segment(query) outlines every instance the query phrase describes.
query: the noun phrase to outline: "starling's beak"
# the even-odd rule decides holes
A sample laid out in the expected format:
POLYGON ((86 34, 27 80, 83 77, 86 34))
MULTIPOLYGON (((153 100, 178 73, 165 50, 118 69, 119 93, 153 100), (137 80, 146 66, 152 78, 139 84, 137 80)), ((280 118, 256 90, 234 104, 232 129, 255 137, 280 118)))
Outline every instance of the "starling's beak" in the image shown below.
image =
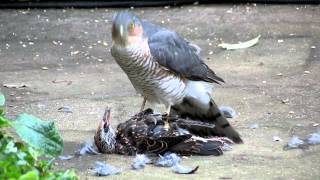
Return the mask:
POLYGON ((94 137, 94 141, 96 146, 99 150, 100 152, 105 153, 110 153, 114 152, 116 143, 116 131, 112 128, 111 123, 111 109, 108 107, 106 107, 103 118, 100 122, 98 128, 94 137))
POLYGON ((107 128, 111 125, 111 108, 107 107, 106 107, 103 118, 100 122, 99 127, 98 125, 98 130, 101 130, 107 128))

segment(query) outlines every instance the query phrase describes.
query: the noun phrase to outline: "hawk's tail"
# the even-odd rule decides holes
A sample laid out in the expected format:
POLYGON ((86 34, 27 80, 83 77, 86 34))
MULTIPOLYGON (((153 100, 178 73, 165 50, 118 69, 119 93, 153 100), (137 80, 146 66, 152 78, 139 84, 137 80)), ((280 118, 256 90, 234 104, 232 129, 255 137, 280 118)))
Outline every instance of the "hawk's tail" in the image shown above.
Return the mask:
MULTIPOLYGON (((208 131, 208 136, 212 135, 214 136, 218 135, 219 136, 223 136, 227 137, 236 143, 243 143, 243 142, 238 132, 232 127, 224 116, 223 116, 218 107, 211 97, 210 94, 212 90, 212 86, 206 82, 194 81, 189 81, 187 88, 187 93, 183 100, 180 104, 177 104, 172 107, 174 113, 176 113, 182 116, 187 116, 205 122, 212 123, 216 126, 212 130, 208 131)), ((200 129, 196 131, 203 131, 200 129)), ((195 133, 197 132, 192 132, 195 133)))
POLYGON ((233 142, 238 143, 243 143, 243 142, 238 132, 232 127, 228 121, 222 114, 218 107, 212 99, 211 99, 209 103, 210 108, 207 114, 208 121, 212 122, 216 125, 215 130, 218 132, 215 132, 219 135, 225 136, 231 139, 233 142))

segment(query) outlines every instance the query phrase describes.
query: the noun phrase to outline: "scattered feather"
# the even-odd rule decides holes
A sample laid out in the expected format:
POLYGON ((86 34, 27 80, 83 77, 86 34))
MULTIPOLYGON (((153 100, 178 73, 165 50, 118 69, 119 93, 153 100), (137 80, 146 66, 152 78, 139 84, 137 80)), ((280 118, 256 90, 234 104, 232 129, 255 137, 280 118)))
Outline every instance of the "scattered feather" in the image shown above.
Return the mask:
POLYGON ((306 143, 313 145, 320 144, 320 132, 316 133, 314 133, 310 134, 306 141, 308 142, 306 143))
POLYGON ((228 151, 232 150, 232 146, 228 143, 223 143, 222 148, 221 146, 222 151, 228 151))
POLYGON ((251 129, 255 129, 259 128, 259 125, 256 123, 254 123, 250 125, 249 128, 251 129))
POLYGON ((309 135, 306 139, 300 139, 300 138, 296 136, 292 137, 290 141, 288 143, 284 148, 284 150, 287 150, 299 148, 303 149, 308 148, 308 145, 313 145, 320 144, 320 132, 316 133, 313 133, 309 135))
POLYGON ((92 142, 88 142, 88 141, 82 145, 81 149, 77 150, 75 154, 79 156, 86 155, 84 154, 95 155, 100 154, 96 149, 92 142))
POLYGON ((179 164, 175 164, 172 168, 171 166, 172 171, 178 174, 192 174, 196 172, 198 170, 199 166, 197 166, 194 168, 189 167, 185 167, 179 164))
POLYGON ((282 39, 278 39, 278 43, 283 43, 285 41, 282 39))
POLYGON ((287 112, 290 114, 294 114, 296 112, 292 111, 287 112))
POLYGON ((99 161, 97 161, 95 166, 94 173, 97 176, 107 176, 112 175, 119 174, 121 171, 113 166, 110 165, 99 161))
POLYGON ((62 155, 58 157, 60 160, 69 160, 73 158, 75 156, 71 155, 68 155, 64 156, 62 155))
POLYGON ((72 51, 71 54, 71 56, 79 54, 80 51, 72 51))
POLYGON ((68 106, 63 106, 58 108, 58 112, 72 113, 73 113, 72 108, 68 106))
POLYGON ((20 88, 24 88, 30 86, 24 83, 6 83, 2 85, 7 88, 18 88, 16 89, 20 88))
POLYGON ((315 127, 319 126, 319 123, 315 123, 311 126, 315 127))
POLYGON ((276 142, 282 141, 282 139, 278 136, 273 136, 273 141, 276 142))
POLYGON ((222 43, 217 46, 220 47, 224 48, 228 50, 241 49, 247 48, 253 46, 259 42, 259 38, 262 36, 260 35, 255 38, 245 42, 241 42, 237 44, 222 43))
POLYGON ((160 157, 156 163, 155 164, 156 166, 167 167, 171 167, 177 164, 181 161, 181 159, 177 154, 173 153, 168 153, 168 152, 164 154, 164 156, 159 155, 161 156, 160 157))
POLYGON ((145 164, 150 164, 151 162, 151 160, 144 154, 137 154, 134 159, 133 161, 132 168, 135 169, 142 169, 147 165, 145 164))
POLYGON ((60 80, 56 79, 51 82, 57 84, 60 83, 66 83, 67 85, 71 85, 72 83, 72 81, 68 80, 60 80))
POLYGON ((303 140, 302 140, 297 136, 293 136, 290 140, 285 148, 288 149, 293 149, 300 148, 305 144, 303 140))
POLYGON ((220 105, 219 110, 223 113, 224 117, 228 118, 232 118, 236 117, 237 113, 236 112, 234 109, 228 106, 221 106, 220 105))
POLYGON ((219 179, 232 179, 232 177, 219 177, 219 179))
POLYGON ((286 99, 282 99, 281 102, 284 104, 288 104, 289 103, 289 99, 287 97, 286 99))

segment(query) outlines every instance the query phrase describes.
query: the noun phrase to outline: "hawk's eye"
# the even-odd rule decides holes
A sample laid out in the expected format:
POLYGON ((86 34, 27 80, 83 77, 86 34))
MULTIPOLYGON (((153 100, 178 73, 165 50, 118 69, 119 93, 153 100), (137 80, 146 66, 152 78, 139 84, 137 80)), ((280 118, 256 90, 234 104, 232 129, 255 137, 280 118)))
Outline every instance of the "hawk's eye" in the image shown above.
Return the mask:
POLYGON ((133 31, 135 27, 135 25, 132 21, 129 25, 130 32, 131 31, 133 31))

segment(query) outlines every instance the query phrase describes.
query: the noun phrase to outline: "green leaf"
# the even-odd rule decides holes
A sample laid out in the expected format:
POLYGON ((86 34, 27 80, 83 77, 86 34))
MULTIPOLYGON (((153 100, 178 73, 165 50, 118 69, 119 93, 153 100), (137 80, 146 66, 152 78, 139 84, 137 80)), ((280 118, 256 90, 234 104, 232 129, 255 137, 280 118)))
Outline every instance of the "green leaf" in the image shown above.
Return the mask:
POLYGON ((75 180, 79 179, 76 174, 74 170, 68 170, 64 171, 57 171, 53 173, 52 173, 47 177, 44 179, 51 180, 57 180, 55 179, 64 180, 75 180))
POLYGON ((37 149, 42 151, 47 155, 55 156, 60 155, 63 149, 63 141, 53 122, 47 121, 43 121, 31 115, 27 114, 22 114, 18 116, 16 120, 10 123, 22 140, 37 149))
POLYGON ((7 119, 0 115, 0 128, 3 127, 7 126, 9 123, 8 119, 7 119))
POLYGON ((34 170, 30 171, 25 174, 21 176, 20 176, 18 180, 37 180, 39 179, 39 175, 37 170, 34 170))
POLYGON ((3 116, 5 113, 5 97, 0 91, 0 116, 3 116))

